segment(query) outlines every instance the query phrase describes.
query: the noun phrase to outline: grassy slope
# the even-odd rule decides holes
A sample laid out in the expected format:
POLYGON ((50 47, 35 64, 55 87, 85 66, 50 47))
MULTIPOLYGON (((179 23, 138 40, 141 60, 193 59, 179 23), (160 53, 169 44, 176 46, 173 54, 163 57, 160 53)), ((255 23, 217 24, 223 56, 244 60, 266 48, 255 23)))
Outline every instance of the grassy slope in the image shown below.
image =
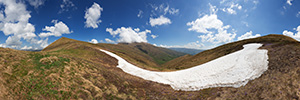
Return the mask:
POLYGON ((162 64, 175 58, 185 55, 184 53, 178 52, 163 48, 159 47, 156 47, 150 44, 146 43, 136 43, 126 44, 122 43, 116 44, 104 44, 106 43, 93 44, 85 42, 75 40, 66 38, 61 38, 50 45, 43 50, 43 51, 47 51, 68 50, 78 50, 75 48, 84 48, 82 47, 89 48, 100 48, 108 50, 117 54, 133 64, 145 69, 152 70, 168 70, 160 66, 162 64))
POLYGON ((121 45, 127 45, 133 48, 136 48, 146 54, 153 58, 154 61, 159 64, 163 64, 175 58, 185 55, 185 53, 183 53, 179 52, 164 48, 154 46, 150 44, 146 43, 132 43, 128 44, 118 44, 121 45))
POLYGON ((159 47, 156 47, 150 44, 146 43, 133 43, 127 44, 123 43, 115 44, 110 44, 98 43, 100 44, 96 44, 101 48, 103 48, 111 51, 115 53, 116 53, 130 62, 138 66, 146 69, 155 70, 164 70, 160 65, 171 60, 180 56, 186 55, 184 53, 178 52, 163 48, 159 47))
POLYGON ((208 62, 212 60, 223 56, 234 52, 242 49, 244 44, 251 43, 262 43, 266 44, 271 43, 280 43, 282 44, 292 42, 297 42, 297 41, 289 37, 281 35, 268 35, 266 36, 265 36, 257 38, 244 40, 231 43, 223 45, 220 46, 212 49, 201 52, 193 56, 185 56, 185 58, 178 58, 164 64, 163 63, 163 67, 169 68, 180 69, 184 69, 192 67, 208 62))
MULTIPOLYGON (((294 40, 283 36, 271 35, 257 39, 245 40, 243 43, 258 42, 264 43, 263 49, 268 49, 269 61, 269 69, 259 78, 249 82, 247 85, 239 88, 211 88, 193 92, 175 91, 169 86, 141 79, 125 73, 121 70, 115 67, 117 64, 116 60, 96 49, 92 48, 93 44, 84 45, 68 43, 64 46, 58 47, 64 49, 54 49, 50 50, 47 48, 42 52, 36 52, 20 51, 0 48, 0 99, 80 99, 78 98, 87 99, 227 99, 274 99, 299 99, 300 95, 300 82, 297 80, 300 80, 300 44, 294 40), (58 58, 51 63, 40 62, 41 58, 56 57, 58 58)), ((232 52, 238 48, 242 43, 238 42, 229 44, 231 48, 236 47, 231 51, 220 51, 217 53, 224 53, 232 52)), ((215 51, 220 49, 211 49, 215 51)))
MULTIPOLYGON (((171 87, 153 82, 144 80, 125 73, 118 68, 114 67, 117 65, 117 61, 109 56, 101 52, 97 49, 92 48, 88 45, 82 45, 78 43, 73 44, 69 42, 67 45, 63 46, 59 49, 53 50, 48 50, 40 52, 19 51, 10 49, 0 49, 0 77, 1 75, 0 84, 0 99, 80 99, 78 98, 87 99, 159 99, 190 98, 188 96, 190 92, 186 92, 174 91, 171 87), (49 61, 41 61, 41 59, 47 59, 52 57, 58 59, 49 59, 49 61)), ((199 95, 196 91, 191 93, 199 95)))

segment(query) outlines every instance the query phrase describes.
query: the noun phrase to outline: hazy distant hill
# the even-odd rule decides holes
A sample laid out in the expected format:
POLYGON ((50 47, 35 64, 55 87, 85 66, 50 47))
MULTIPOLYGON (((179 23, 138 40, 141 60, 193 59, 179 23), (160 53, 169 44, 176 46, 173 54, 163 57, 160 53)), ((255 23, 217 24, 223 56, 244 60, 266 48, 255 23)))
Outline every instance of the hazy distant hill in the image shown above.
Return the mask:
POLYGON ((80 99, 87 100, 127 99, 137 100, 144 99, 235 99, 239 100, 252 99, 250 100, 265 99, 274 100, 278 99, 291 100, 300 98, 299 92, 300 86, 300 43, 294 39, 281 35, 269 35, 261 37, 239 41, 227 44, 208 50, 204 51, 193 56, 189 55, 179 56, 184 54, 156 47, 144 43, 122 44, 93 44, 66 38, 61 38, 50 45, 40 52, 23 51, 0 47, 0 100, 41 99, 80 99), (268 70, 264 72, 262 76, 256 79, 250 81, 244 86, 237 88, 223 87, 204 89, 204 90, 188 92, 182 91, 175 91, 170 86, 149 81, 133 76, 124 72, 120 69, 116 67, 118 63, 116 59, 98 50, 101 48, 115 53, 131 63, 143 68, 148 69, 166 71, 184 69, 210 61, 236 51, 241 50, 243 45, 248 43, 260 43, 264 44, 260 49, 267 49, 269 58, 269 66, 268 70), (160 61, 166 61, 162 64, 159 64, 160 61))
POLYGON ((205 50, 194 49, 186 48, 167 48, 169 49, 180 52, 186 53, 192 55, 198 54, 199 53, 205 50))

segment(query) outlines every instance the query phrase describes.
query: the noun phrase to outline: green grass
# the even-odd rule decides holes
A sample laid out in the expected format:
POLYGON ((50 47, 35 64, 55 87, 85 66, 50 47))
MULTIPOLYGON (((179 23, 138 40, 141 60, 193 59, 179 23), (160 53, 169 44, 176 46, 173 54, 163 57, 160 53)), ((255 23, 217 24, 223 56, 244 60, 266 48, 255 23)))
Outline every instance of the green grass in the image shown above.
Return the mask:
POLYGON ((65 67, 63 66, 67 63, 64 62, 70 62, 70 60, 66 58, 60 57, 57 58, 60 60, 50 63, 46 63, 44 64, 40 62, 40 58, 41 59, 45 57, 49 57, 52 56, 48 54, 44 55, 37 53, 33 53, 35 54, 31 54, 31 58, 33 58, 33 61, 35 65, 36 70, 37 69, 42 69, 43 66, 45 69, 49 69, 53 67, 65 67))
MULTIPOLYGON (((269 80, 274 77, 285 76, 281 74, 268 74, 271 72, 267 72, 259 78, 249 82, 247 85, 239 88, 211 88, 193 92, 175 91, 170 86, 164 85, 154 82, 144 80, 130 75, 122 71, 114 66, 116 60, 99 51, 97 47, 94 48, 83 44, 68 45, 70 44, 61 46, 64 48, 56 48, 52 51, 33 52, 29 52, 24 56, 15 56, 25 54, 23 53, 13 53, 9 52, 10 55, 3 55, 6 62, 11 69, 11 73, 6 71, 2 74, 1 78, 4 78, 4 86, 9 87, 5 89, 11 97, 16 97, 12 99, 52 99, 62 100, 69 99, 79 99, 79 98, 91 100, 96 99, 111 99, 115 100, 120 99, 130 99, 129 96, 139 99, 217 99, 214 97, 220 97, 219 99, 254 99, 260 95, 255 95, 255 93, 259 94, 263 93, 268 97, 272 97, 272 93, 264 91, 275 91, 275 88, 281 86, 289 91, 296 93, 299 88, 297 82, 299 74, 297 74, 295 69, 289 69, 290 73, 294 73, 294 76, 287 74, 288 79, 284 78, 280 80, 269 80), (54 62, 50 63, 40 62, 41 58, 50 57, 55 56, 58 58, 54 62), (100 93, 92 86, 97 86, 102 91, 100 93), (246 90, 248 94, 247 96, 235 94, 244 94, 246 90), (88 79, 92 84, 85 83, 88 79), (22 58, 17 60, 8 58, 22 58), (67 64, 71 66, 63 67, 67 64), (295 84, 290 84, 293 80, 295 84), (110 85, 114 86, 117 88, 110 87, 110 85), (297 76, 297 79, 292 78, 297 76)), ((173 66, 164 68, 160 67, 154 67, 160 70, 171 69, 183 69, 199 63, 205 62, 238 50, 242 49, 242 45, 247 43, 258 42, 267 44, 264 48, 268 47, 275 50, 269 50, 274 55, 269 57, 270 64, 277 63, 281 64, 276 67, 270 65, 270 68, 290 68, 286 66, 294 62, 297 62, 299 57, 298 51, 300 47, 291 46, 295 41, 283 37, 269 36, 261 38, 246 40, 225 45, 194 56, 188 55, 173 62, 176 63, 174 64, 184 62, 182 66, 175 67, 173 66), (286 48, 281 46, 288 45, 297 49, 286 48), (289 55, 290 50, 297 53, 293 55, 289 55), (288 59, 284 60, 271 59, 275 58, 288 59), (192 62, 186 63, 186 60, 192 62), (275 49, 277 48, 285 48, 283 49, 275 49), (282 53, 278 51, 283 50, 282 53), (283 55, 278 57, 277 55, 283 55)), ((165 60, 173 59, 167 54, 151 54, 156 52, 154 49, 142 48, 143 52, 125 45, 114 45, 108 46, 102 45, 100 48, 112 51, 132 63, 142 65, 153 64, 152 62, 164 63, 165 60)), ((295 94, 289 95, 278 95, 281 96, 291 97, 295 94)), ((293 65, 297 68, 297 65, 293 65)))
POLYGON ((37 76, 31 76, 28 81, 26 81, 20 84, 21 87, 25 93, 22 94, 29 100, 33 100, 33 98, 54 98, 60 100, 70 99, 71 95, 71 92, 67 91, 61 91, 63 90, 58 91, 57 88, 58 88, 60 84, 57 81, 56 83, 52 81, 41 76, 35 77, 37 76))
POLYGON ((52 55, 48 54, 44 55, 40 53, 30 53, 27 58, 25 58, 20 61, 19 61, 13 65, 12 74, 10 74, 4 73, 5 77, 8 77, 7 83, 9 84, 8 87, 12 88, 13 93, 17 95, 21 98, 29 100, 37 99, 55 99, 62 100, 69 99, 72 97, 71 92, 67 91, 58 91, 58 87, 60 86, 60 81, 47 78, 51 73, 60 73, 64 70, 63 69, 67 62, 71 62, 68 58, 58 57, 58 60, 54 62, 50 63, 44 63, 39 62, 39 60, 45 57, 56 56, 58 55, 52 55), (33 72, 29 74, 29 71, 33 72), (14 83, 18 83, 14 85, 13 86, 14 83))
POLYGON ((154 60, 156 62, 160 65, 161 65, 177 57, 174 56, 166 55, 156 58, 158 57, 154 57, 150 55, 154 60))

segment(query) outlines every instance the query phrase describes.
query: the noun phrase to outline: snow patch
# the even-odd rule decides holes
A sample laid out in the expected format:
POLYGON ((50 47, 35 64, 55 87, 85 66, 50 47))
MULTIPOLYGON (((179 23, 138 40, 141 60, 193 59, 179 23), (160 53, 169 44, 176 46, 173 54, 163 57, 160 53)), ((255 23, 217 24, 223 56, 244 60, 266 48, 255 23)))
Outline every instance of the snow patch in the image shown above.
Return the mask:
POLYGON ((257 49, 262 46, 262 44, 254 43, 249 44, 243 45, 243 49, 208 62, 194 67, 182 70, 170 72, 158 72, 145 70, 127 62, 127 61, 117 55, 105 50, 100 49, 100 51, 104 52, 109 55, 117 59, 118 61, 118 68, 120 68, 125 72, 132 75, 143 78, 143 79, 148 80, 154 81, 156 82, 170 85, 173 89, 177 90, 190 91, 195 91, 207 88, 218 87, 238 87, 246 85, 248 81, 260 77, 268 68, 268 59, 267 50, 257 49))

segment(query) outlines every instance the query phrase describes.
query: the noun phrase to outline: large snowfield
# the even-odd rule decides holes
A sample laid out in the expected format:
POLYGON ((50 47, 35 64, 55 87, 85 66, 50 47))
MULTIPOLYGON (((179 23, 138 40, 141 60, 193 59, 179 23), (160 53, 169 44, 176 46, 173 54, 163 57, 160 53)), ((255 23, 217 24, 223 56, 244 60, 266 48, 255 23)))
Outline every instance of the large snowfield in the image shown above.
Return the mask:
POLYGON ((174 89, 176 90, 191 91, 195 91, 207 88, 218 87, 238 87, 246 85, 248 81, 260 77, 268 68, 268 59, 267 50, 261 49, 257 49, 263 45, 256 43, 249 44, 245 44, 243 49, 208 62, 194 67, 182 70, 170 72, 163 72, 149 71, 138 67, 134 65, 129 63, 125 60, 117 55, 105 50, 100 49, 100 51, 104 52, 109 55, 117 59, 118 61, 118 68, 120 68, 125 72, 132 75, 143 78, 143 79, 148 80, 154 81, 159 83, 168 84, 174 89))

